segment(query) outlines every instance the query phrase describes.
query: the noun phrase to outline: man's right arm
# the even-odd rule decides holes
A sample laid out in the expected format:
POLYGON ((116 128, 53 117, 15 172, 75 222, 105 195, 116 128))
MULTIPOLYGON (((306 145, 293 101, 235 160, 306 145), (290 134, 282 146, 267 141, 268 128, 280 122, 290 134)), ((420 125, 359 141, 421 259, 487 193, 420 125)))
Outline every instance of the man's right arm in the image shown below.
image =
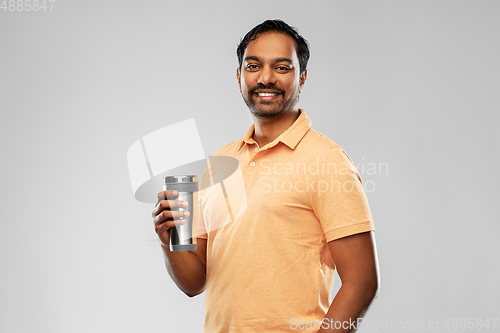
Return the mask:
POLYGON ((185 220, 173 220, 174 217, 181 217, 184 212, 180 211, 172 211, 171 208, 178 207, 186 207, 187 203, 174 199, 177 195, 176 191, 170 190, 158 193, 158 201, 152 214, 156 232, 159 237, 163 251, 167 270, 172 279, 183 292, 190 297, 200 294, 205 290, 206 274, 206 239, 197 238, 197 249, 193 251, 170 251, 169 246, 172 229, 175 225, 185 224, 185 220))
POLYGON ((197 249, 194 251, 170 251, 168 244, 162 244, 166 268, 169 274, 178 287, 190 298, 202 293, 205 289, 206 273, 206 239, 197 238, 197 249))

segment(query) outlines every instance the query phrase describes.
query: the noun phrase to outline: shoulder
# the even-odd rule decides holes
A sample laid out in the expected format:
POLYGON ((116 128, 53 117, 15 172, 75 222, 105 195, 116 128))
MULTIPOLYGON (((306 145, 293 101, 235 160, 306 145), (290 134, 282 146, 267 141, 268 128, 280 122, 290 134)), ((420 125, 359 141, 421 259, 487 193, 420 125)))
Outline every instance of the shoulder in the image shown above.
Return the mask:
POLYGON ((341 151, 342 149, 338 144, 326 136, 310 127, 306 134, 305 134, 300 146, 301 146, 305 149, 312 151, 319 152, 324 152, 341 151))
POLYGON ((212 183, 215 183, 212 178, 216 174, 220 175, 225 174, 231 175, 238 166, 238 160, 234 157, 237 155, 237 151, 241 142, 241 138, 228 144, 220 149, 209 157, 209 163, 206 163, 202 173, 202 188, 206 188, 210 187, 212 183))
POLYGON ((241 143, 242 143, 242 139, 241 138, 239 139, 234 141, 228 144, 221 148, 214 154, 212 155, 217 156, 232 156, 236 154, 241 143))
POLYGON ((303 139, 303 143, 302 148, 317 156, 321 159, 337 163, 343 163, 354 164, 351 159, 341 146, 326 136, 319 132, 311 128, 310 128, 306 134, 303 139))

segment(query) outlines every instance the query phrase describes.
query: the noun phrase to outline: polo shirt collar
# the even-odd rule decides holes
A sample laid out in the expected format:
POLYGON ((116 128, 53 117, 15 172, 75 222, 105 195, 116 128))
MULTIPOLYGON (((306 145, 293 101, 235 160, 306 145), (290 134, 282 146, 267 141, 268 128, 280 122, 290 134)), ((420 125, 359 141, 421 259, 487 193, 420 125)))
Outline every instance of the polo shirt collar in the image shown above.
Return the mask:
MULTIPOLYGON (((277 138, 272 142, 268 145, 271 147, 277 144, 277 142, 281 142, 288 146, 289 148, 294 149, 300 141, 304 136, 311 126, 311 121, 304 110, 300 109, 299 108, 300 114, 299 116, 292 125, 277 138)), ((239 145, 237 151, 241 150, 245 143, 248 144, 253 144, 257 142, 252 139, 255 128, 255 124, 252 124, 244 136, 241 140, 239 145)))

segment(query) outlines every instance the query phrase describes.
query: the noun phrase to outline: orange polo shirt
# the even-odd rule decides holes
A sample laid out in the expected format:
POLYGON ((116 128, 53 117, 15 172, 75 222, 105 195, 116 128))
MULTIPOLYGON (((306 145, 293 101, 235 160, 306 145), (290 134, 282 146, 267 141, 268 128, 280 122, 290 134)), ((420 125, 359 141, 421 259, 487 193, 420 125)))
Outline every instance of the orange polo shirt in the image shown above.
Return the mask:
MULTIPOLYGON (((197 233, 207 240, 207 268, 205 333, 284 332, 316 332, 330 305, 335 267, 327 242, 350 235, 374 230, 371 214, 358 171, 346 153, 336 144, 322 134, 311 129, 311 121, 302 109, 293 125, 272 142, 260 148, 252 138, 254 124, 250 127, 244 137, 222 148, 214 155, 234 157, 239 163, 240 181, 227 181, 224 190, 214 185, 200 194, 200 211, 196 216, 197 233), (243 197, 246 202, 238 208, 230 205, 243 197)), ((201 179, 206 182, 218 172, 211 166, 201 179)))

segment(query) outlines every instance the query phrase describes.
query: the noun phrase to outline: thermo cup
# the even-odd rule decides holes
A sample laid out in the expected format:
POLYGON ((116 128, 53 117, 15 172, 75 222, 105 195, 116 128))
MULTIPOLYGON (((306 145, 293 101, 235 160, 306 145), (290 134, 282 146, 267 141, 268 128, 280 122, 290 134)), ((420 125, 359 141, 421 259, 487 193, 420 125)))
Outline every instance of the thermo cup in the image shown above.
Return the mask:
MULTIPOLYGON (((196 250, 196 241, 193 237, 193 210, 195 201, 193 199, 198 190, 198 186, 197 177, 193 175, 178 175, 174 176, 167 176, 164 180, 164 191, 170 190, 174 190, 178 191, 178 197, 175 199, 189 202, 187 207, 172 208, 172 211, 189 211, 190 215, 186 218, 186 223, 181 225, 175 226, 172 230, 170 242, 170 251, 189 251, 196 250)), ((181 219, 176 217, 174 220, 181 219)))

